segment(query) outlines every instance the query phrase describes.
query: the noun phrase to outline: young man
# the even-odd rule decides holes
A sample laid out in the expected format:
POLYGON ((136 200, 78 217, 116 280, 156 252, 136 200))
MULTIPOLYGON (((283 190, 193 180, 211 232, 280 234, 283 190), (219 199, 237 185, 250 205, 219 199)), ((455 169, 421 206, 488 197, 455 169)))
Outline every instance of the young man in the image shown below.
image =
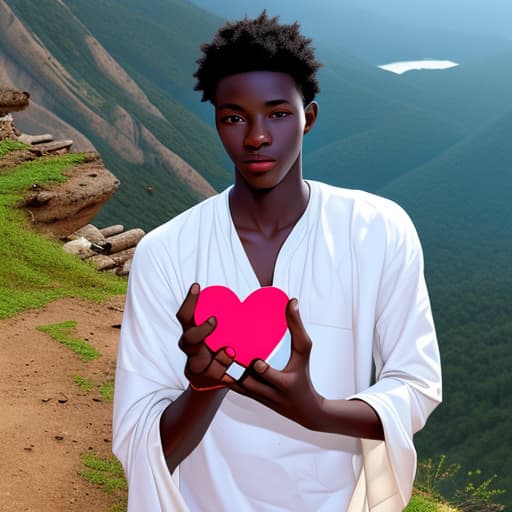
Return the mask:
MULTIPOLYGON (((309 41, 298 32, 298 25, 280 25, 264 13, 257 19, 228 24, 219 31, 210 45, 203 45, 195 87, 214 105, 217 131, 235 167, 235 185, 199 204, 148 234, 138 246, 130 277, 118 359, 114 420, 114 451, 123 464, 129 484, 129 511, 163 511, 186 510, 206 512, 292 511, 297 512, 402 511, 410 497, 415 473, 416 457, 412 439, 442 398, 439 354, 423 272, 422 253, 414 227, 402 209, 390 201, 364 192, 338 188, 302 178, 302 136, 312 129, 318 116, 316 72, 319 67, 309 41), (285 310, 289 333, 269 362, 255 360, 239 381, 227 373, 236 353, 229 345, 213 353, 203 341, 216 327, 215 317, 195 326, 194 311, 200 289, 212 285, 227 285, 242 300, 259 287, 272 285, 284 290, 291 299, 285 310), (377 372, 372 386, 372 361, 377 372)), ((266 319, 253 318, 254 325, 266 319)))

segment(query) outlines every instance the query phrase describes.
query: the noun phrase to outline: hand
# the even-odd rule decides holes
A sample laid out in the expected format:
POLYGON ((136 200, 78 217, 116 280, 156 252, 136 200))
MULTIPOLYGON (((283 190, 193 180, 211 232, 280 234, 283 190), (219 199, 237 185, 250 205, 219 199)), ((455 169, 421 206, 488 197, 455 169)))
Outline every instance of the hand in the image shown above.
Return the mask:
POLYGON ((180 349, 188 356, 185 368, 185 375, 189 381, 192 388, 197 391, 205 391, 223 388, 235 382, 233 378, 225 373, 235 358, 236 354, 233 348, 227 347, 220 349, 215 353, 208 348, 204 341, 205 337, 211 334, 216 326, 216 317, 212 317, 196 327, 194 319, 194 313, 200 290, 199 284, 193 283, 176 316, 183 329, 183 333, 178 342, 180 349))
POLYGON ((254 399, 270 408, 276 412, 310 429, 315 430, 317 426, 317 419, 320 415, 324 398, 316 392, 312 384, 309 371, 309 360, 312 346, 312 342, 304 328, 299 313, 297 300, 293 299, 288 302, 286 310, 286 318, 291 337, 291 355, 286 367, 280 372, 261 359, 255 359, 238 382, 235 381, 229 384, 230 389, 254 399))

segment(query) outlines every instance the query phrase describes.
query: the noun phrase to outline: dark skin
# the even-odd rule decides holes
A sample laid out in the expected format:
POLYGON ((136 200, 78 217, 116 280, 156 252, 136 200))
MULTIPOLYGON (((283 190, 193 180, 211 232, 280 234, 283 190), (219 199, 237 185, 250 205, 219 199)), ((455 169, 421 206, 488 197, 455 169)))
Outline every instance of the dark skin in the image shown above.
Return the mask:
MULTIPOLYGON (((309 187, 302 177, 302 138, 314 125, 319 112, 315 101, 304 107, 302 97, 291 76, 281 72, 254 71, 225 77, 219 83, 216 90, 215 107, 217 130, 227 152, 235 165, 235 182, 229 198, 231 214, 236 229, 259 283, 263 286, 272 285, 275 264, 280 248, 306 208, 309 198, 309 187)), ((287 365, 281 372, 261 360, 254 360, 240 380, 236 381, 226 373, 235 356, 231 348, 226 347, 213 354, 203 341, 215 328, 214 317, 196 327, 193 318, 199 292, 199 284, 194 282, 176 316, 184 330, 178 344, 187 356, 185 374, 191 384, 186 391, 164 411, 159 424, 164 455, 171 473, 201 440, 229 389, 249 397, 311 430, 371 439, 384 439, 383 427, 377 413, 365 402, 358 400, 327 400, 316 392, 309 375, 309 360, 312 343, 302 323, 296 298, 287 303, 286 318, 291 337, 291 355, 287 365)))

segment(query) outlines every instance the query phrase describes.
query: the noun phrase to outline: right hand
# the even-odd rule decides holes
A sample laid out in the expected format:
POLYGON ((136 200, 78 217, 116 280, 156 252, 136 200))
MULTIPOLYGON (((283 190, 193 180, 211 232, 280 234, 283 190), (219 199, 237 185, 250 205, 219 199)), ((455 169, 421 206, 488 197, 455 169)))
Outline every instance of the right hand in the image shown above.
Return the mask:
POLYGON ((215 353, 204 344, 204 339, 213 332, 216 326, 216 317, 211 317, 201 324, 196 326, 194 319, 194 313, 200 290, 199 283, 193 283, 176 316, 183 329, 183 333, 179 340, 179 347, 187 356, 187 361, 185 367, 185 375, 189 381, 192 388, 197 391, 206 391, 223 388, 236 381, 225 373, 237 355, 232 347, 223 347, 215 353))

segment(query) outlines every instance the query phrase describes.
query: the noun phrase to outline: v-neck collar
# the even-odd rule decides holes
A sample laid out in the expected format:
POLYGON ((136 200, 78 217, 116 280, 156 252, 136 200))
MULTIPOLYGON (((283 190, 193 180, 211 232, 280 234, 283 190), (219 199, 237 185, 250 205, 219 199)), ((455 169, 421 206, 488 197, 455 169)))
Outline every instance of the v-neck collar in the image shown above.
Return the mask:
MULTIPOLYGON (((303 180, 310 186, 310 193, 307 205, 303 213, 294 226, 281 246, 276 259, 273 273, 272 286, 281 287, 280 279, 282 262, 287 260, 289 255, 295 251, 305 236, 311 224, 311 212, 317 199, 317 193, 316 184, 310 180, 303 180)), ((229 203, 229 193, 234 185, 232 185, 223 191, 224 203, 223 213, 226 222, 221 224, 226 226, 228 230, 226 234, 233 250, 236 254, 236 260, 242 266, 239 270, 244 276, 247 281, 251 291, 261 287, 259 280, 246 252, 235 226, 231 213, 229 203)))

